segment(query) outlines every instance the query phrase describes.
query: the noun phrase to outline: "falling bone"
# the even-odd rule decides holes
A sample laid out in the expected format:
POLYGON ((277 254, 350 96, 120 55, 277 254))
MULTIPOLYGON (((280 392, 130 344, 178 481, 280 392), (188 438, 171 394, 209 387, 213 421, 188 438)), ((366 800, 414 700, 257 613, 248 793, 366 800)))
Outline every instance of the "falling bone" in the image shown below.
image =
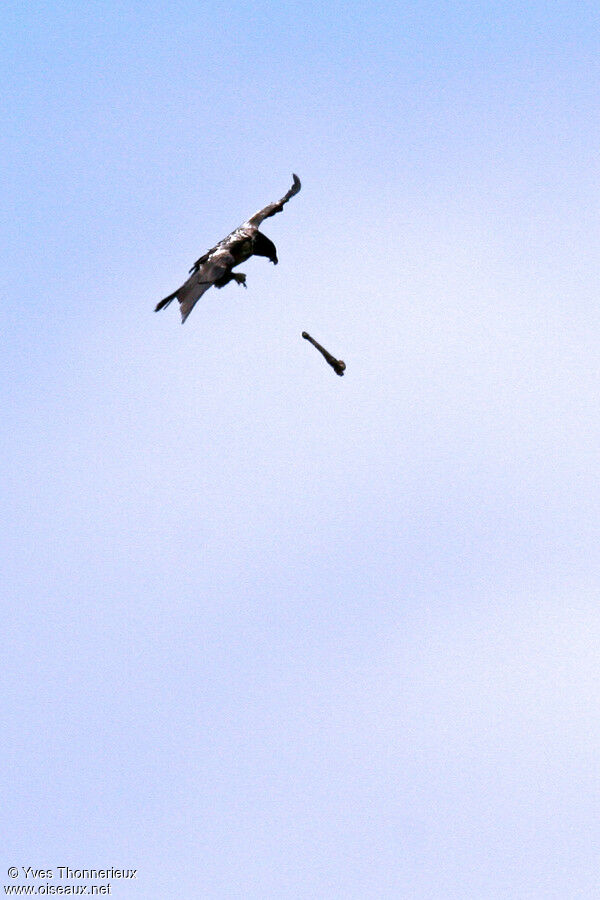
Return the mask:
POLYGON ((327 362, 339 376, 343 376, 346 365, 344 361, 337 359, 325 349, 306 332, 302 331, 302 337, 310 342, 323 356, 327 362))

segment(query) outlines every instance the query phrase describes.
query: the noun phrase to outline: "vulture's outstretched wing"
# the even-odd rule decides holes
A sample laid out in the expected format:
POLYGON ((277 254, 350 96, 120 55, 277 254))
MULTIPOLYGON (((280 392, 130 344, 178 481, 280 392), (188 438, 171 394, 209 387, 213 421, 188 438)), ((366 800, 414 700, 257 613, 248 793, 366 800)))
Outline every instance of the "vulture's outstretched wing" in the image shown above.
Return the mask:
POLYGON ((297 175, 293 173, 293 182, 292 186, 283 197, 277 202, 272 203, 256 213, 244 223, 246 226, 259 227, 263 220, 279 212, 281 212, 285 203, 300 191, 301 187, 301 182, 297 175))
POLYGON ((247 229, 257 229, 265 218, 271 217, 282 210, 285 203, 300 191, 301 187, 301 182, 297 175, 293 173, 293 183, 291 187, 281 200, 270 204, 255 214, 227 237, 197 260, 189 271, 191 273, 195 271, 210 258, 210 256, 222 247, 226 246, 233 251, 235 256, 235 248, 233 245, 248 238, 252 232, 247 229))

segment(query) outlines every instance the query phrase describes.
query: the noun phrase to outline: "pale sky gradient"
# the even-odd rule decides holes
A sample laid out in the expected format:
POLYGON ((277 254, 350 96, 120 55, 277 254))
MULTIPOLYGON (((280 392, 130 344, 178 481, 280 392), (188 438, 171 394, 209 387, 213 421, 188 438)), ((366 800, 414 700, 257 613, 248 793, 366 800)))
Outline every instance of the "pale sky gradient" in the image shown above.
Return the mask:
POLYGON ((3 635, 1 709, 0 886, 9 866, 138 867, 138 882, 112 886, 116 900, 379 898, 418 900, 567 900, 600 896, 600 582, 599 521, 600 13, 592 2, 313 3, 9 2, 2 5, 2 352, 3 635), (182 328, 176 305, 155 316, 154 304, 179 285, 197 256, 289 186, 296 171, 303 191, 263 227, 278 248, 279 266, 257 258, 245 265, 249 287, 208 291, 182 328), (306 330, 348 364, 340 379, 300 335, 306 330))

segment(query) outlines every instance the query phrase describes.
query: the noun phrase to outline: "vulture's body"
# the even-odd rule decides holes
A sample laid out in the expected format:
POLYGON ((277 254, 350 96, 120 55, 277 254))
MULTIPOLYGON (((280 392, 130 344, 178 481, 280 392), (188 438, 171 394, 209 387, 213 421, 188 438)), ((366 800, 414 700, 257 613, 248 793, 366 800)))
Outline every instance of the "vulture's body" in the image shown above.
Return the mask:
POLYGON ((255 214, 197 260, 190 272, 190 276, 182 286, 157 304, 155 311, 165 308, 174 298, 178 299, 183 323, 189 315, 197 301, 212 286, 220 288, 232 281, 245 285, 246 277, 243 273, 233 273, 233 268, 255 255, 268 257, 275 265, 278 261, 275 245, 258 230, 263 220, 281 211, 285 203, 300 190, 301 184, 297 176, 293 174, 293 185, 280 201, 270 204, 255 214))

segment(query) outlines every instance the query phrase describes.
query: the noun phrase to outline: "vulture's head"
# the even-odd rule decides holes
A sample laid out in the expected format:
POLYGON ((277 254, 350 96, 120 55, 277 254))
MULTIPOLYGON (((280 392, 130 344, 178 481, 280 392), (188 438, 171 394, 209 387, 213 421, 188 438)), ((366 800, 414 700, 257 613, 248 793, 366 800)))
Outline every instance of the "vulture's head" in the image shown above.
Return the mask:
POLYGON ((266 257, 274 264, 278 263, 277 253, 275 245, 270 239, 260 232, 257 232, 254 244, 254 254, 261 256, 266 257))

